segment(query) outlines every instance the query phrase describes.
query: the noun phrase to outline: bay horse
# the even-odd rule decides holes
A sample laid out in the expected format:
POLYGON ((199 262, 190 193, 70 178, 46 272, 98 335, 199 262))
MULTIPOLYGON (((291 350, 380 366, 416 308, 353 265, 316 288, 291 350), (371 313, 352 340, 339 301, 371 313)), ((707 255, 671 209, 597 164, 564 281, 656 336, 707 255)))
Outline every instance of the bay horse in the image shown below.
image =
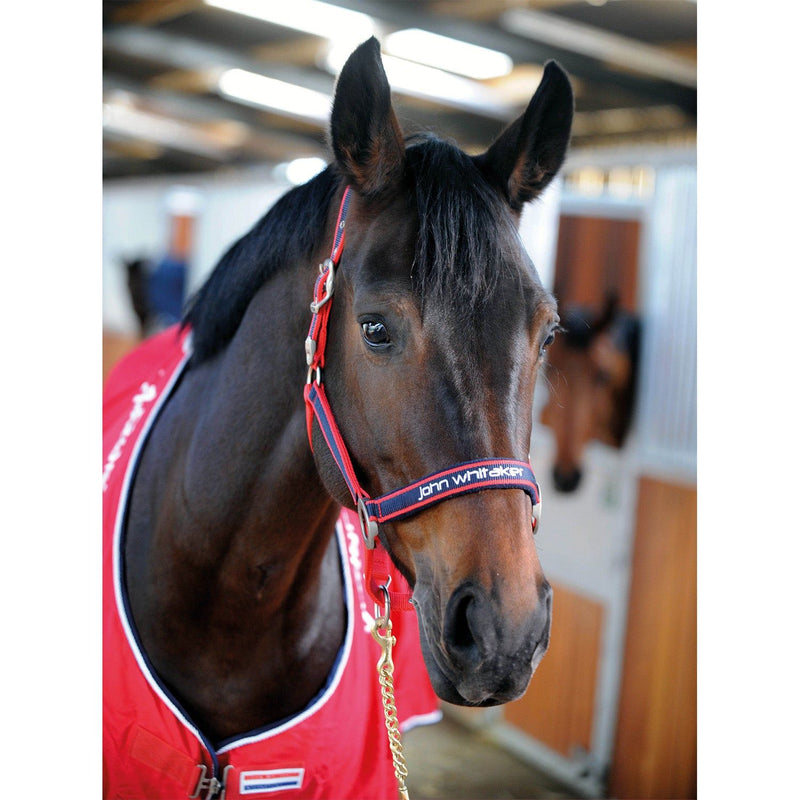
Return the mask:
POLYGON ((552 472, 554 486, 558 491, 567 493, 575 491, 581 483, 583 472, 583 453, 586 445, 592 438, 617 449, 622 447, 631 425, 636 394, 641 330, 641 324, 638 316, 621 308, 616 293, 609 293, 601 309, 566 304, 561 306, 562 334, 548 352, 547 368, 551 390, 550 397, 542 413, 542 422, 552 428, 555 434, 556 451, 552 472))
POLYGON ((395 797, 374 666, 375 649, 365 669, 351 663, 365 634, 361 567, 385 552, 398 583, 380 586, 386 598, 406 581, 408 614, 419 634, 397 636, 398 706, 402 706, 404 660, 424 662, 430 695, 459 705, 492 706, 522 695, 549 642, 551 591, 540 566, 533 535, 540 498, 528 461, 536 374, 559 321, 554 299, 543 287, 516 231, 521 209, 547 187, 566 157, 574 104, 568 77, 551 61, 526 111, 481 155, 471 156, 431 135, 403 138, 375 38, 355 49, 338 77, 329 127, 334 162, 306 184, 291 190, 226 253, 190 303, 182 325, 143 345, 110 381, 103 416, 116 404, 124 421, 108 433, 104 477, 112 544, 104 562, 104 590, 113 610, 104 615, 104 785, 106 797, 241 796, 277 791, 293 797, 395 797), (325 714, 344 680, 351 670, 369 702, 348 699, 309 741, 307 724, 325 714), (124 671, 146 678, 147 706, 119 676, 124 671), (143 381, 135 372, 149 365, 153 378, 143 381), (250 755, 263 743, 266 762, 250 755), (175 355, 162 355, 156 345, 171 345, 175 355))

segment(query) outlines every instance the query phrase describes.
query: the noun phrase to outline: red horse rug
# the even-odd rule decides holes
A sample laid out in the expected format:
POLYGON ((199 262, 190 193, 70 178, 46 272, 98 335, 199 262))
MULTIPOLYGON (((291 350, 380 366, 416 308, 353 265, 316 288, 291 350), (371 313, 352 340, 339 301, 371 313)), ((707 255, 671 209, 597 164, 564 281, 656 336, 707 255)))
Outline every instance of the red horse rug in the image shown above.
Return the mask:
MULTIPOLYGON (((325 687, 304 709, 292 717, 222 742, 211 743, 192 721, 155 672, 140 644, 129 608, 124 577, 125 513, 139 457, 152 425, 184 369, 191 354, 191 333, 176 326, 152 338, 123 360, 110 375, 104 392, 103 489, 104 564, 103 757, 104 797, 113 800, 152 800, 193 797, 256 798, 388 798, 396 798, 397 790, 386 733, 376 665, 381 651, 371 634, 372 605, 364 586, 365 551, 356 514, 343 510, 335 528, 344 579, 347 632, 325 687)), ((415 613, 394 613, 396 698, 402 730, 441 718, 423 663, 415 613)))

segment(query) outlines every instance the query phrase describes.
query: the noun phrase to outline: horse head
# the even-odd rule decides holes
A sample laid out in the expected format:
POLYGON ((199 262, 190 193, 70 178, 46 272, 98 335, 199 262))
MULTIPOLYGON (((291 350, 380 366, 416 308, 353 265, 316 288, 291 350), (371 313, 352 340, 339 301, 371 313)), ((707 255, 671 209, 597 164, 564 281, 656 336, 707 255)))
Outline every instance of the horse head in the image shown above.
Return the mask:
MULTIPOLYGON (((566 74, 551 61, 526 111, 482 155, 470 156, 450 144, 427 136, 404 138, 394 112, 377 42, 372 38, 350 55, 337 84, 331 119, 331 142, 339 174, 353 190, 347 220, 347 240, 336 277, 336 300, 330 312, 324 384, 359 481, 372 498, 456 464, 488 457, 528 461, 532 427, 532 401, 537 371, 558 324, 555 301, 543 287, 516 231, 522 207, 544 190, 564 161, 573 113, 573 96, 566 74)), ((531 498, 515 488, 461 494, 415 515, 379 525, 377 535, 413 588, 426 666, 438 696, 452 703, 485 706, 520 697, 549 643, 551 591, 539 563, 531 523, 531 498)), ((312 431, 317 468, 328 490, 343 505, 354 507, 344 481, 316 423, 312 431)))
POLYGON ((583 451, 588 441, 595 439, 616 448, 621 447, 631 423, 637 372, 640 326, 637 316, 620 309, 616 295, 609 294, 600 312, 576 304, 561 309, 563 333, 548 354, 548 368, 551 372, 552 397, 543 411, 542 420, 555 431, 556 453, 553 469, 554 486, 559 492, 575 491, 581 482, 583 451))
POLYGON ((140 334, 145 335, 152 317, 153 311, 148 292, 148 261, 144 257, 135 259, 123 259, 122 263, 126 272, 126 285, 133 310, 139 323, 140 334))

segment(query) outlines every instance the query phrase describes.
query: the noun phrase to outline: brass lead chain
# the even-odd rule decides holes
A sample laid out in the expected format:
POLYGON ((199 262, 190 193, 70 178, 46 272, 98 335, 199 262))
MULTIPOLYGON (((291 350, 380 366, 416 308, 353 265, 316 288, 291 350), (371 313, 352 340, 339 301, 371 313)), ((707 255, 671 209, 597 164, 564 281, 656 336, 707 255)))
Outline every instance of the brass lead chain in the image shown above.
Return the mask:
POLYGON ((403 751, 394 694, 392 647, 397 642, 392 633, 388 587, 381 587, 385 596, 385 614, 375 619, 371 633, 383 650, 377 665, 384 709, 385 721, 399 793, 402 800, 410 800, 405 782, 408 772, 403 751), (380 631, 385 630, 385 635, 380 631))

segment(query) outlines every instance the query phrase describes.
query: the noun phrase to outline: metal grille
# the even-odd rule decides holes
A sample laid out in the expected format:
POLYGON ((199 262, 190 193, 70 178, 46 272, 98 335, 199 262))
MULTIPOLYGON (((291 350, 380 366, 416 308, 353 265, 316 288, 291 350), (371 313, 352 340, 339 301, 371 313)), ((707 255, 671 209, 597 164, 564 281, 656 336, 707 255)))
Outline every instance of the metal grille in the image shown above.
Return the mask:
POLYGON ((636 429, 642 468, 648 471, 678 473, 691 480, 696 477, 697 412, 697 235, 696 231, 697 189, 696 165, 665 165, 658 171, 655 189, 648 215, 643 263, 647 265, 643 298, 644 318, 642 370, 640 377, 640 402, 636 429))

